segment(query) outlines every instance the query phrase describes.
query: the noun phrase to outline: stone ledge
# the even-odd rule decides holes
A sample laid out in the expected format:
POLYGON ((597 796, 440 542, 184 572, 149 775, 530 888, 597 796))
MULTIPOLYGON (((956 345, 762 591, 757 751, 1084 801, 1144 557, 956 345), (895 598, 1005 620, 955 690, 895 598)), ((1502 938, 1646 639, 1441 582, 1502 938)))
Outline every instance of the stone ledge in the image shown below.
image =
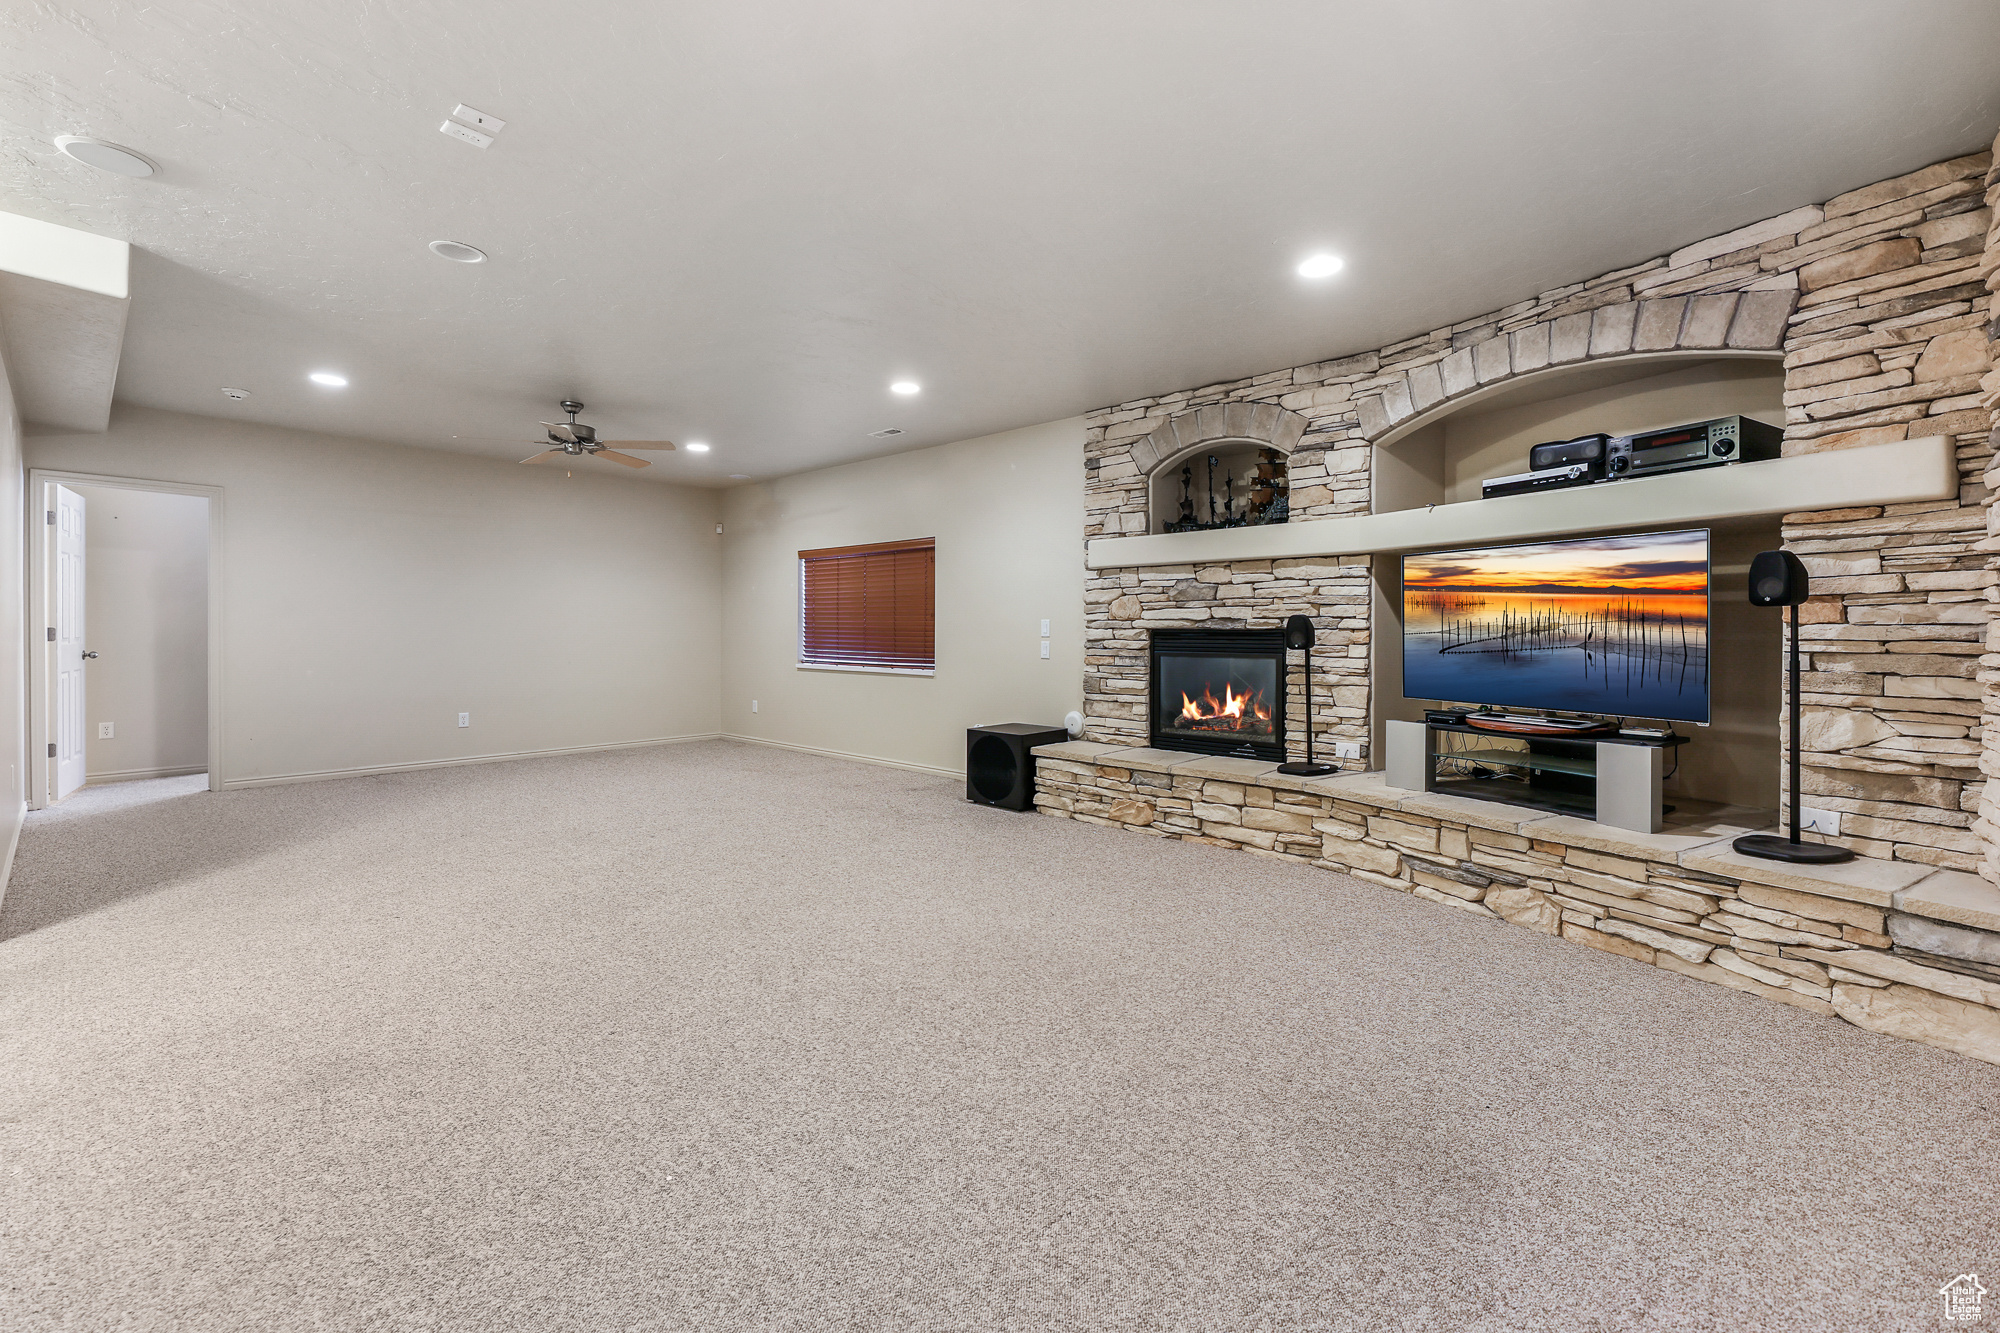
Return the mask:
POLYGON ((1923 917, 1923 910, 1977 918, 1996 905, 1980 880, 1917 863, 1874 860, 1804 868, 1737 855, 1727 845, 1743 829, 1766 821, 1767 813, 1681 801, 1677 824, 1655 835, 1627 833, 1584 820, 1443 793, 1417 793, 1389 787, 1381 771, 1302 779, 1280 777, 1272 764, 1109 744, 1071 743, 1039 748, 1036 807, 1046 815, 1308 863, 1470 913, 1497 919, 1881 1031, 2000 1063, 2000 932, 1923 917))
POLYGON ((1074 763, 1243 783, 1277 791, 1305 792, 1391 812, 1419 815, 1590 851, 1681 866, 1734 879, 2000 932, 2000 891, 1974 875, 1919 863, 1863 858, 1831 866, 1803 866, 1740 855, 1729 846, 1737 835, 1772 828, 1770 812, 1720 806, 1655 834, 1638 833, 1590 821, 1444 793, 1417 793, 1387 786, 1385 773, 1374 771, 1319 778, 1294 778, 1276 773, 1277 763, 1073 740, 1034 749, 1035 756, 1074 763))
POLYGON ((1725 842, 1680 854, 1679 865, 1742 880, 1885 908, 1894 906, 1894 896, 1939 871, 1934 867, 1918 863, 1860 858, 1840 865, 1808 866, 1745 856, 1731 850, 1725 842))
POLYGON ((2000 890, 1975 875, 1960 871, 1940 870, 1893 894, 1893 906, 1900 912, 2000 933, 2000 890))

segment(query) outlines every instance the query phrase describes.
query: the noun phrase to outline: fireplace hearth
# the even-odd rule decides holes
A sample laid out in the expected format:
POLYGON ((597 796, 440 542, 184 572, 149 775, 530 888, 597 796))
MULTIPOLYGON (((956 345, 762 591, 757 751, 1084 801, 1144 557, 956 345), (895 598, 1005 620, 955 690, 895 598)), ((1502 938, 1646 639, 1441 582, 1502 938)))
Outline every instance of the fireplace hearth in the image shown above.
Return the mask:
POLYGON ((1283 630, 1155 630, 1151 637, 1150 716, 1153 747, 1267 760, 1285 758, 1285 643, 1283 630))

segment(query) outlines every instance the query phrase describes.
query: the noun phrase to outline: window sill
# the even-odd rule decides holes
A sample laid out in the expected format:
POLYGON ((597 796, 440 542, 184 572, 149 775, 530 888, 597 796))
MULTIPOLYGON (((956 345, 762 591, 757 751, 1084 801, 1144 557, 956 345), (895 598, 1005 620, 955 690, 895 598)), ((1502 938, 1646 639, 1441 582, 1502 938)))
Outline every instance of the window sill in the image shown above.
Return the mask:
POLYGON ((801 662, 796 664, 798 670, 930 677, 935 675, 935 668, 900 668, 839 664, 826 664, 801 662))

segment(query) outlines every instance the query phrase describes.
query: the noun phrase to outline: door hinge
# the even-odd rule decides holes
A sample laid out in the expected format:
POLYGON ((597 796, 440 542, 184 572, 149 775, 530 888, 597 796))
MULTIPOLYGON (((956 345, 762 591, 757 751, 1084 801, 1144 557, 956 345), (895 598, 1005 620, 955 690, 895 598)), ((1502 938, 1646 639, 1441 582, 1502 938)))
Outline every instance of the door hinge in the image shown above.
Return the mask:
POLYGON ((50 643, 56 641, 56 628, 52 626, 47 629, 47 638, 50 643))
POLYGON ((55 511, 51 510, 46 511, 46 520, 48 525, 54 525, 55 521, 55 511))
POLYGON ((57 745, 52 742, 48 744, 48 757, 53 758, 57 757, 57 745))

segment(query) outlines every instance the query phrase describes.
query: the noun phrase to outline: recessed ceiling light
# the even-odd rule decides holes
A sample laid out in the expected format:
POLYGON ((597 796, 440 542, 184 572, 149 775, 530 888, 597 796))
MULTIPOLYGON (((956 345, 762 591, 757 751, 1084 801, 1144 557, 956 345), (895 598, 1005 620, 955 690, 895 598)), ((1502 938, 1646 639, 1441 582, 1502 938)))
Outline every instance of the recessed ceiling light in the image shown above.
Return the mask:
POLYGON ((697 453, 706 453, 711 449, 709 444, 701 442, 688 442, 683 446, 687 451, 697 453))
POLYGON ((902 380, 891 383, 890 387, 891 391, 897 394, 907 396, 918 394, 921 390, 921 386, 917 382, 908 380, 902 380))
POLYGON ((348 386, 348 381, 344 376, 332 372, 320 371, 309 374, 310 381, 320 386, 332 388, 342 388, 348 386))
POLYGON ((462 242, 442 239, 430 242, 428 248, 439 257, 455 262, 473 264, 484 262, 489 257, 482 250, 462 242))
POLYGON ((55 147, 73 159, 101 170, 135 178, 151 177, 157 169, 154 163, 130 149, 92 138, 62 134, 54 139, 55 147))
POLYGON ((1300 276, 1308 278, 1321 278, 1330 276, 1340 271, 1344 266, 1344 261, 1336 255, 1321 253, 1309 257, 1299 264, 1296 271, 1300 276))
POLYGON ((235 401, 242 401, 251 396, 250 391, 244 389, 228 387, 223 387, 220 391, 226 397, 235 401))

